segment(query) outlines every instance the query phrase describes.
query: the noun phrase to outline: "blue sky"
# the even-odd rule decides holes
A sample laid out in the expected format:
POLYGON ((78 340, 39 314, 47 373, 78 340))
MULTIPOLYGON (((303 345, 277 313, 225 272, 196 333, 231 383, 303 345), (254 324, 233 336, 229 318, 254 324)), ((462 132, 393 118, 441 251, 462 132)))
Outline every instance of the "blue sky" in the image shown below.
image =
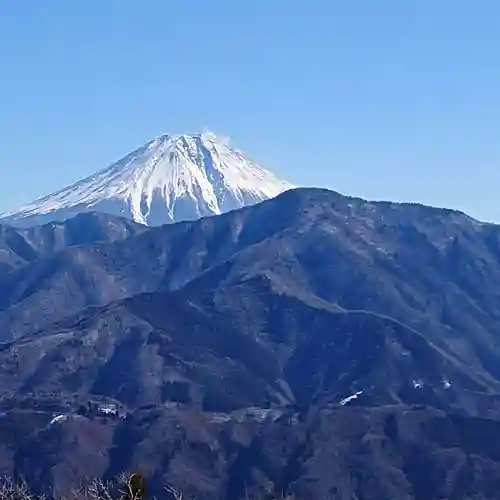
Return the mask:
POLYGON ((63 186, 106 165, 158 134, 202 131, 203 127, 231 137, 233 143, 267 168, 297 184, 323 186, 348 194, 377 199, 408 200, 462 209, 477 217, 500 222, 500 31, 500 2, 496 0, 364 0, 348 1, 326 0, 146 0, 49 0, 39 1, 1 0, 0 9, 0 212, 63 186))

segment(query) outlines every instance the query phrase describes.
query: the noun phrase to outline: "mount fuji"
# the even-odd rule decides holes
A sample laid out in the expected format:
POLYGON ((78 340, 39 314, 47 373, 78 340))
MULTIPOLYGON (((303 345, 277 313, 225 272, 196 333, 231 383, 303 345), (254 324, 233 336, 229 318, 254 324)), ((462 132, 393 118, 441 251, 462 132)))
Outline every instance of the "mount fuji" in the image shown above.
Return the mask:
POLYGON ((50 195, 38 199, 13 212, 0 214, 0 222, 18 226, 30 226, 67 219, 83 212, 102 212, 113 215, 118 215, 149 226, 195 219, 206 216, 215 215, 268 199, 295 187, 259 166, 238 150, 231 148, 228 141, 209 133, 188 135, 163 135, 147 143, 108 167, 50 195))

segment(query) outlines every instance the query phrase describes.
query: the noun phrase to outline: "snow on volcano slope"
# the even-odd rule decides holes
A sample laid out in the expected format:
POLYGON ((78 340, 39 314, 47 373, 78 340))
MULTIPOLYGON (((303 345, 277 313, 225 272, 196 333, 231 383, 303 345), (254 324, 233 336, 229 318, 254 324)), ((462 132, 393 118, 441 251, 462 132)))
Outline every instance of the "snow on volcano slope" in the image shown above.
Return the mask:
POLYGON ((211 134, 161 136, 134 151, 109 167, 52 194, 34 201, 14 212, 0 215, 0 222, 21 226, 30 226, 57 220, 63 220, 86 211, 98 211, 129 218, 137 222, 152 226, 185 220, 194 220, 204 216, 215 215, 274 197, 294 186, 276 177, 270 172, 258 166, 238 151, 230 147, 228 142, 211 134))

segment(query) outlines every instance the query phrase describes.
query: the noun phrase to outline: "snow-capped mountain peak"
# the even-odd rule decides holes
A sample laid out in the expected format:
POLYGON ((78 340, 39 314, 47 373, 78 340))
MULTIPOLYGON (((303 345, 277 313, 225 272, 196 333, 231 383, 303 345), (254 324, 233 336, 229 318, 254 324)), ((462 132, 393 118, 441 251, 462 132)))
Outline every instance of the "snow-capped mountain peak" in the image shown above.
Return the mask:
POLYGON ((99 211, 127 217, 144 224, 155 225, 184 220, 190 220, 209 215, 215 215, 271 198, 295 186, 278 178, 252 161, 239 151, 230 147, 229 142, 210 133, 199 134, 165 135, 158 137, 106 168, 48 196, 39 199, 11 213, 0 215, 2 221, 19 225, 31 225, 56 220, 61 220, 86 211, 99 211))

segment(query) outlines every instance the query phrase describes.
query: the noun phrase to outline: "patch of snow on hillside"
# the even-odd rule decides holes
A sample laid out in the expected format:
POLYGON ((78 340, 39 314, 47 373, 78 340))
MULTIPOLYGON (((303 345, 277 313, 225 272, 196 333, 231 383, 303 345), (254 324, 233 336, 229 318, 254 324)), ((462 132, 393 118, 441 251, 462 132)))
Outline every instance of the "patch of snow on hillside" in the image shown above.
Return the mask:
POLYGON ((358 398, 362 393, 363 395, 363 391, 358 391, 352 395, 343 399, 340 401, 340 405, 343 406, 358 398))

